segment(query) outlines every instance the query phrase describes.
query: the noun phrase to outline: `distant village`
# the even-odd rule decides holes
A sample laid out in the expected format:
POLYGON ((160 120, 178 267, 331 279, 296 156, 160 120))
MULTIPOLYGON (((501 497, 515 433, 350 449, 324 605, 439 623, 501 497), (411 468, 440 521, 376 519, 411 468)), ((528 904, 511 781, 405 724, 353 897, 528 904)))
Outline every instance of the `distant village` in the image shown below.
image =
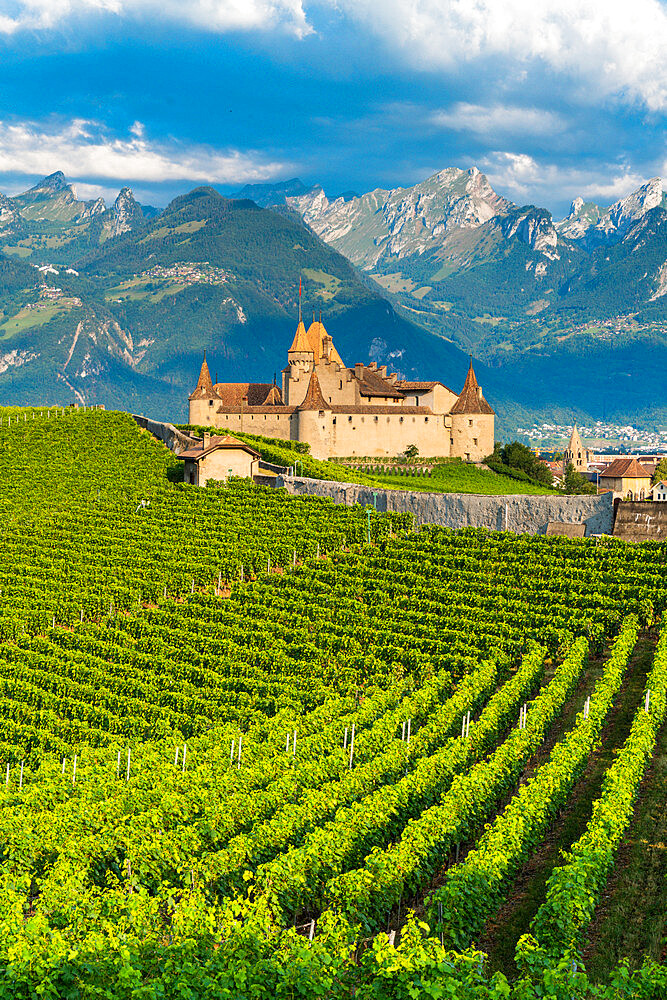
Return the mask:
POLYGON ((623 453, 596 453, 586 445, 576 424, 571 430, 568 443, 562 454, 556 451, 547 451, 537 448, 533 450, 552 472, 555 485, 562 484, 569 468, 596 485, 596 493, 612 492, 616 497, 631 500, 667 500, 667 476, 655 475, 659 465, 667 462, 667 449, 650 451, 643 450, 623 453))

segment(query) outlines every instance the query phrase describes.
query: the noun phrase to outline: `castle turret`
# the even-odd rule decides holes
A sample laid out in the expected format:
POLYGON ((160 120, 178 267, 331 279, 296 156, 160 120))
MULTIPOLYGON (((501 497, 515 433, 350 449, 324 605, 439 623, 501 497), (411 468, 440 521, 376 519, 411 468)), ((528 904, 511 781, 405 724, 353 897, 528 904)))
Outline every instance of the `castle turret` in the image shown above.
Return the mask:
POLYGON ((206 354, 204 350, 204 357, 196 387, 189 397, 189 423, 194 424, 201 424, 206 425, 214 422, 215 404, 220 402, 220 397, 214 388, 206 358, 206 354))
POLYGON ((311 454, 316 458, 328 458, 330 451, 332 420, 332 409, 323 396, 317 373, 314 369, 311 374, 305 396, 297 411, 298 425, 298 435, 300 440, 307 440, 311 446, 311 454))
POLYGON ((451 409, 451 456, 460 457, 467 461, 477 462, 482 460, 493 452, 494 442, 494 410, 485 399, 475 374, 471 355, 469 367, 462 391, 451 409))

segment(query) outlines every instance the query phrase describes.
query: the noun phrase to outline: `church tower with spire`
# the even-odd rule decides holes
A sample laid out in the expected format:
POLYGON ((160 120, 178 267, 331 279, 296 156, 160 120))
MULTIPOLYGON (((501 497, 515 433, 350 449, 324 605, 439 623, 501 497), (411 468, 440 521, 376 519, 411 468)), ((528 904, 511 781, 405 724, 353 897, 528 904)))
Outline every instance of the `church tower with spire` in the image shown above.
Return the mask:
POLYGON ((581 472, 587 471, 589 462, 592 460, 592 452, 584 446, 578 430, 577 424, 575 422, 569 442, 564 452, 563 461, 563 474, 564 476, 568 465, 571 463, 576 471, 581 472))

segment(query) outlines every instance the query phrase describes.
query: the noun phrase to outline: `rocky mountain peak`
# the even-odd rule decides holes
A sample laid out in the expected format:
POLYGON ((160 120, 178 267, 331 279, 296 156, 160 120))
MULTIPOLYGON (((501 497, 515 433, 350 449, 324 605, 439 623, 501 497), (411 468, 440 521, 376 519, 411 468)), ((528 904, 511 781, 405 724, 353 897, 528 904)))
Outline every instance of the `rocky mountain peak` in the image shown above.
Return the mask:
POLYGON ((559 259, 558 248, 558 234, 555 228, 550 214, 546 210, 530 207, 520 210, 502 219, 501 228, 503 234, 507 239, 515 237, 532 249, 543 254, 550 259, 559 259))
POLYGON ((571 204, 569 213, 567 217, 569 219, 575 218, 581 211, 584 205, 584 199, 580 196, 576 196, 573 200, 571 204))
POLYGON ((141 208, 134 198, 132 190, 128 187, 123 187, 117 196, 113 208, 113 221, 111 231, 112 236, 117 236, 132 229, 135 220, 144 217, 141 208))
POLYGON ((30 189, 32 191, 42 191, 61 192, 69 187, 63 171, 57 171, 45 177, 30 189))
POLYGON ((455 230, 477 228, 496 216, 505 215, 516 207, 496 193, 485 175, 475 167, 464 170, 449 166, 412 187, 401 187, 389 190, 379 188, 358 197, 329 200, 322 188, 314 188, 304 194, 286 199, 288 203, 320 237, 365 269, 372 269, 382 260, 422 253, 439 248, 448 233, 455 230))

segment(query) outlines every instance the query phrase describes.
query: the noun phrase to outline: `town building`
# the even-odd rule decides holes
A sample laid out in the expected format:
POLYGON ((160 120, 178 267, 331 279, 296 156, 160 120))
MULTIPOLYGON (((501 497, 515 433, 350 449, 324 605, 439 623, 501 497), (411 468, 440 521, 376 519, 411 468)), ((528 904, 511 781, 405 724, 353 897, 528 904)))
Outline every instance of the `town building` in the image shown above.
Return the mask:
POLYGON ((667 481, 661 480, 656 483, 653 487, 651 492, 653 501, 667 501, 667 481))
POLYGON ((346 367, 320 319, 306 329, 301 319, 289 349, 280 387, 270 383, 213 383, 205 356, 197 384, 189 399, 189 424, 217 427, 227 430, 309 443, 313 457, 396 456, 415 444, 421 455, 431 457, 459 457, 469 462, 481 461, 494 450, 494 411, 483 395, 471 362, 462 391, 458 394, 441 382, 404 380, 374 362, 346 367))
POLYGON ((585 447, 582 441, 576 424, 575 424, 568 444, 563 455, 562 470, 564 475, 569 464, 572 464, 575 470, 580 473, 584 473, 588 470, 588 466, 593 457, 593 453, 585 447))
POLYGON ((213 436, 206 431, 201 442, 182 452, 176 457, 184 461, 184 482, 199 486, 205 486, 209 480, 224 481, 233 476, 237 477, 252 478, 259 473, 259 453, 247 444, 230 436, 213 436))
POLYGON ((599 474, 599 486, 601 491, 611 491, 622 498, 632 500, 642 500, 648 497, 651 489, 651 473, 634 458, 618 458, 599 474))

